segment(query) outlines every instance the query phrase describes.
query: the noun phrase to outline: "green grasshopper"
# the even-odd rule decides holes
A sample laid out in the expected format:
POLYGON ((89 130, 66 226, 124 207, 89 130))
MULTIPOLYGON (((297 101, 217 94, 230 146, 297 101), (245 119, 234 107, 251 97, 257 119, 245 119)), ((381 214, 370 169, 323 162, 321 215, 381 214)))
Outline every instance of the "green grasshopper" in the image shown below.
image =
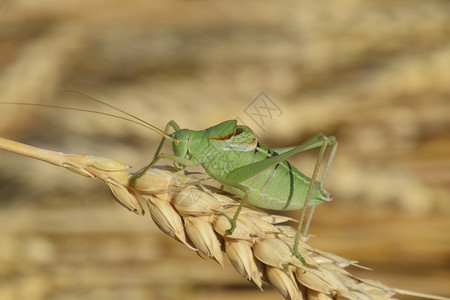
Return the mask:
MULTIPOLYGON (((276 210, 296 210, 303 209, 299 222, 294 243, 293 254, 305 264, 304 260, 298 251, 298 244, 307 206, 315 206, 331 199, 331 194, 324 190, 322 186, 336 151, 338 144, 334 136, 326 136, 321 132, 308 139, 298 146, 272 150, 257 142, 254 132, 247 126, 237 125, 237 120, 230 120, 200 131, 182 129, 173 119, 166 126, 164 131, 157 130, 163 137, 150 164, 131 178, 132 184, 160 159, 169 159, 180 166, 187 167, 201 165, 209 176, 230 189, 242 200, 231 222, 231 227, 226 233, 230 236, 235 229, 241 209, 246 202, 258 207, 276 210), (300 152, 321 147, 312 177, 308 177, 291 165, 286 159, 300 152), (327 146, 333 146, 320 182, 316 181, 319 168, 327 146), (172 142, 173 154, 167 153, 160 153, 166 139, 172 142), (170 127, 176 130, 171 134, 167 134, 170 127)), ((306 234, 312 217, 312 209, 305 228, 304 234, 306 234)))
POLYGON ((201 165, 209 176, 228 188, 242 200, 231 221, 231 228, 225 233, 230 236, 235 229, 239 215, 243 206, 247 202, 258 207, 275 210, 302 210, 294 241, 293 254, 305 265, 305 261, 298 251, 298 244, 301 234, 307 207, 312 206, 303 234, 307 233, 315 206, 331 199, 331 195, 322 186, 336 151, 338 144, 334 136, 325 136, 323 132, 318 133, 299 145, 291 147, 278 149, 271 149, 258 143, 254 132, 247 126, 237 125, 237 120, 229 120, 206 129, 198 131, 187 129, 183 129, 173 120, 167 123, 164 131, 141 119, 136 117, 121 109, 97 99, 86 96, 90 99, 103 104, 134 118, 139 122, 112 114, 84 109, 51 105, 9 102, 0 102, 0 104, 17 104, 74 110, 95 113, 123 119, 145 127, 163 136, 151 162, 130 179, 132 185, 140 177, 153 165, 162 158, 171 160, 180 167, 187 167, 201 165), (287 159, 297 153, 321 147, 311 178, 306 176, 289 163, 287 159), (332 146, 321 180, 316 181, 320 165, 327 147, 332 146), (172 141, 173 154, 160 152, 166 140, 172 141), (171 134, 167 133, 171 127, 175 131, 171 134))

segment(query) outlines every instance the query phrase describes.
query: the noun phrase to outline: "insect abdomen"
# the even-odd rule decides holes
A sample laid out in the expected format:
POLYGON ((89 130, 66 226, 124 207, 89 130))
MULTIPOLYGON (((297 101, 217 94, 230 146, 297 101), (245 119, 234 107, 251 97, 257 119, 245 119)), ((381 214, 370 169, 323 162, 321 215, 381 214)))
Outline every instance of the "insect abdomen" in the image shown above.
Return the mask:
MULTIPOLYGON (((299 171, 286 160, 269 168, 253 177, 241 182, 242 185, 248 188, 248 202, 259 207, 278 210, 296 210, 302 208, 311 182, 311 179, 303 174, 299 171)), ((219 153, 213 156, 210 161, 204 164, 205 169, 210 169, 208 173, 213 177, 225 177, 227 172, 254 162, 263 160, 278 154, 270 150, 265 146, 258 143, 256 149, 248 152, 236 151, 231 151, 224 155, 219 153), (216 164, 221 164, 220 168, 211 168, 216 164)), ((315 182, 310 200, 309 205, 316 205, 331 199, 330 194, 320 187, 319 182, 315 182)), ((241 198, 245 195, 242 190, 228 186, 241 198)))

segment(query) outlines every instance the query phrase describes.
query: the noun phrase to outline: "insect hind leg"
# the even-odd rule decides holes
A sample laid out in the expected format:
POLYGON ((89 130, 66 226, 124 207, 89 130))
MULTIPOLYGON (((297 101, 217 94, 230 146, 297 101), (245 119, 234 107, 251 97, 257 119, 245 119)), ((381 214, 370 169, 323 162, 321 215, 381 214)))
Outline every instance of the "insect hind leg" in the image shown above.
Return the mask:
MULTIPOLYGON (((334 136, 330 136, 329 138, 328 136, 328 141, 327 146, 332 146, 330 154, 327 160, 327 162, 323 173, 320 182, 320 186, 323 187, 326 178, 330 167, 335 155, 337 149, 338 143, 336 140, 334 136)), ((312 206, 308 215, 308 217, 303 231, 303 235, 307 235, 312 218, 315 211, 316 206, 312 206)))
MULTIPOLYGON (((321 186, 322 186, 328 172, 328 170, 334 157, 337 147, 337 142, 334 136, 327 137, 322 133, 320 133, 320 143, 310 148, 320 147, 320 151, 316 161, 310 185, 308 189, 307 195, 304 202, 302 212, 299 221, 294 242, 293 253, 305 266, 305 261, 298 251, 298 245, 300 238, 303 225, 312 191, 316 180, 321 163, 328 145, 333 146, 320 182, 321 186)), ((306 234, 314 212, 314 206, 310 212, 303 234, 306 234)))

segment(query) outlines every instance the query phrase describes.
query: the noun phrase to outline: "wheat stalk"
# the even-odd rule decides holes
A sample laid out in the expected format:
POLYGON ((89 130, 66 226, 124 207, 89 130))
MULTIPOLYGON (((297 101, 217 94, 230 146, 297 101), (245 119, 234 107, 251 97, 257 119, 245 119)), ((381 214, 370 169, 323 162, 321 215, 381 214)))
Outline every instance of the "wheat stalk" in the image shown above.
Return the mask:
POLYGON ((300 241, 299 250, 306 262, 305 267, 292 253, 295 229, 282 224, 291 219, 282 216, 272 215, 247 207, 243 209, 239 217, 237 227, 231 236, 226 236, 225 231, 230 228, 230 223, 238 204, 235 199, 213 188, 201 185, 200 182, 173 168, 158 166, 150 169, 131 186, 129 180, 131 173, 128 165, 106 158, 56 152, 30 146, 6 139, 0 137, 0 148, 23 155, 42 160, 88 177, 101 179, 107 184, 118 202, 129 210, 139 215, 144 215, 143 204, 148 206, 148 210, 156 225, 164 232, 193 250, 212 258, 223 266, 223 253, 242 276, 262 289, 262 282, 266 281, 278 290, 285 299, 349 299, 353 300, 372 299, 390 299, 397 293, 442 300, 448 298, 418 293, 392 288, 376 281, 358 278, 344 269, 350 265, 357 265, 356 262, 313 248, 306 243, 307 237, 300 241))

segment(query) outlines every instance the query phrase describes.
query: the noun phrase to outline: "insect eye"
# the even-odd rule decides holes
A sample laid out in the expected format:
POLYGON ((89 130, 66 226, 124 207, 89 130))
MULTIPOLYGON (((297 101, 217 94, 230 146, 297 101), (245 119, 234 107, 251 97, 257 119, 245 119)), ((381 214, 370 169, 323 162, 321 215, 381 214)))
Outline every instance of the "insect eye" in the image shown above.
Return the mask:
POLYGON ((173 142, 176 147, 179 143, 179 140, 174 140, 173 142))

